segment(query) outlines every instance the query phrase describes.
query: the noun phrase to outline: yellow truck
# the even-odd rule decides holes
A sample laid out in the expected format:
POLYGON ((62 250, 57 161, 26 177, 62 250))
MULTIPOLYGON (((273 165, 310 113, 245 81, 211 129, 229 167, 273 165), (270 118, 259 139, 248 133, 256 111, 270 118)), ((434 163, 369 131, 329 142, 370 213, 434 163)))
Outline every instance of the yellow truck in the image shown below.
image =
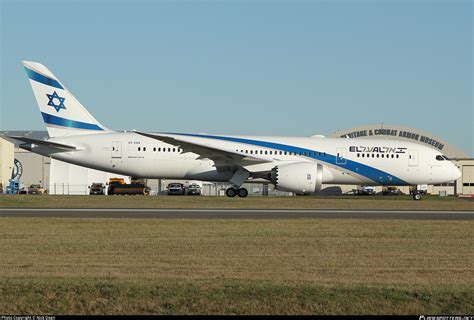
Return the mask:
POLYGON ((124 179, 120 178, 110 178, 109 181, 108 191, 108 195, 145 195, 145 196, 149 195, 150 189, 143 180, 132 180, 132 183, 126 184, 124 179))

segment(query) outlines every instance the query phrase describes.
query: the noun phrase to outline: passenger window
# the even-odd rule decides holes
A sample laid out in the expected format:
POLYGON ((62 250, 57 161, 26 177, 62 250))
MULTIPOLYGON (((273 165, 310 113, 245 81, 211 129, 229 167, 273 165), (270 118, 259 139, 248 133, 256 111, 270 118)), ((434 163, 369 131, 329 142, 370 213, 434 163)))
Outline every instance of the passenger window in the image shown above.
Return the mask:
POLYGON ((372 154, 372 158, 376 157, 375 156, 375 154, 372 154))
POLYGON ((171 152, 171 148, 168 148, 168 152, 171 152))
POLYGON ((138 151, 141 151, 141 149, 142 148, 138 147, 138 151))
POLYGON ((155 148, 154 146, 153 151, 156 152, 156 147, 155 148))
POLYGON ((159 153, 161 150, 161 148, 158 148, 159 153))
POLYGON ((358 152, 357 157, 360 157, 360 154, 358 152))
POLYGON ((396 158, 399 158, 399 155, 397 153, 396 158))

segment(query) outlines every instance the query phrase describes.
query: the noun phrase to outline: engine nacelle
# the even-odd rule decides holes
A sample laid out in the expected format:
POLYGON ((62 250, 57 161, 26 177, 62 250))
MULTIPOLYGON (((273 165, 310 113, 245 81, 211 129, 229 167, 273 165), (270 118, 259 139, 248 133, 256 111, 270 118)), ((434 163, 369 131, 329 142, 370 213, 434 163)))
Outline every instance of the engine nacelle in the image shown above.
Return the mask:
POLYGON ((312 193, 321 190, 323 179, 323 165, 312 162, 298 162, 286 164, 278 165, 271 170, 271 181, 277 190, 300 193, 312 193))

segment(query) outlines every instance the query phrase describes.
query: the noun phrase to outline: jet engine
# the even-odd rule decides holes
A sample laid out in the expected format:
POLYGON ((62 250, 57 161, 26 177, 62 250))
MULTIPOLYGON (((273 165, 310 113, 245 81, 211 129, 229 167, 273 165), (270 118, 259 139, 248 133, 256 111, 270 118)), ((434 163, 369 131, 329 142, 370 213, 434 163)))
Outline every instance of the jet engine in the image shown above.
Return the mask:
POLYGON ((271 181, 277 190, 300 193, 312 193, 320 190, 323 182, 323 165, 312 162, 297 162, 293 163, 285 164, 275 166, 271 171, 271 181))

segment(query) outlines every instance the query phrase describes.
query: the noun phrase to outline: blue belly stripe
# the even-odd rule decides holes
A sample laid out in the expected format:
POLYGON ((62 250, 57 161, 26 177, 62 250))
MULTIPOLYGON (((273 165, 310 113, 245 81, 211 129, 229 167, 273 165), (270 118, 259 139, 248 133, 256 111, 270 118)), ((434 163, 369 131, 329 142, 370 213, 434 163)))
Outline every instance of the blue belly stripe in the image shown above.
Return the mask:
POLYGON ((64 118, 59 117, 42 112, 42 115, 45 123, 60 126, 71 128, 85 129, 90 130, 94 130, 103 131, 103 129, 97 125, 83 122, 76 121, 64 118))
POLYGON ((366 177, 378 184, 389 185, 409 185, 411 184, 393 175, 373 167, 354 161, 347 159, 345 164, 337 163, 337 157, 331 154, 319 155, 319 151, 277 143, 257 140, 240 138, 229 137, 209 135, 178 133, 163 133, 168 134, 186 136, 206 138, 227 141, 242 143, 289 152, 294 153, 306 152, 307 156, 306 157, 312 158, 344 169, 366 177), (316 151, 315 155, 312 154, 316 151))

